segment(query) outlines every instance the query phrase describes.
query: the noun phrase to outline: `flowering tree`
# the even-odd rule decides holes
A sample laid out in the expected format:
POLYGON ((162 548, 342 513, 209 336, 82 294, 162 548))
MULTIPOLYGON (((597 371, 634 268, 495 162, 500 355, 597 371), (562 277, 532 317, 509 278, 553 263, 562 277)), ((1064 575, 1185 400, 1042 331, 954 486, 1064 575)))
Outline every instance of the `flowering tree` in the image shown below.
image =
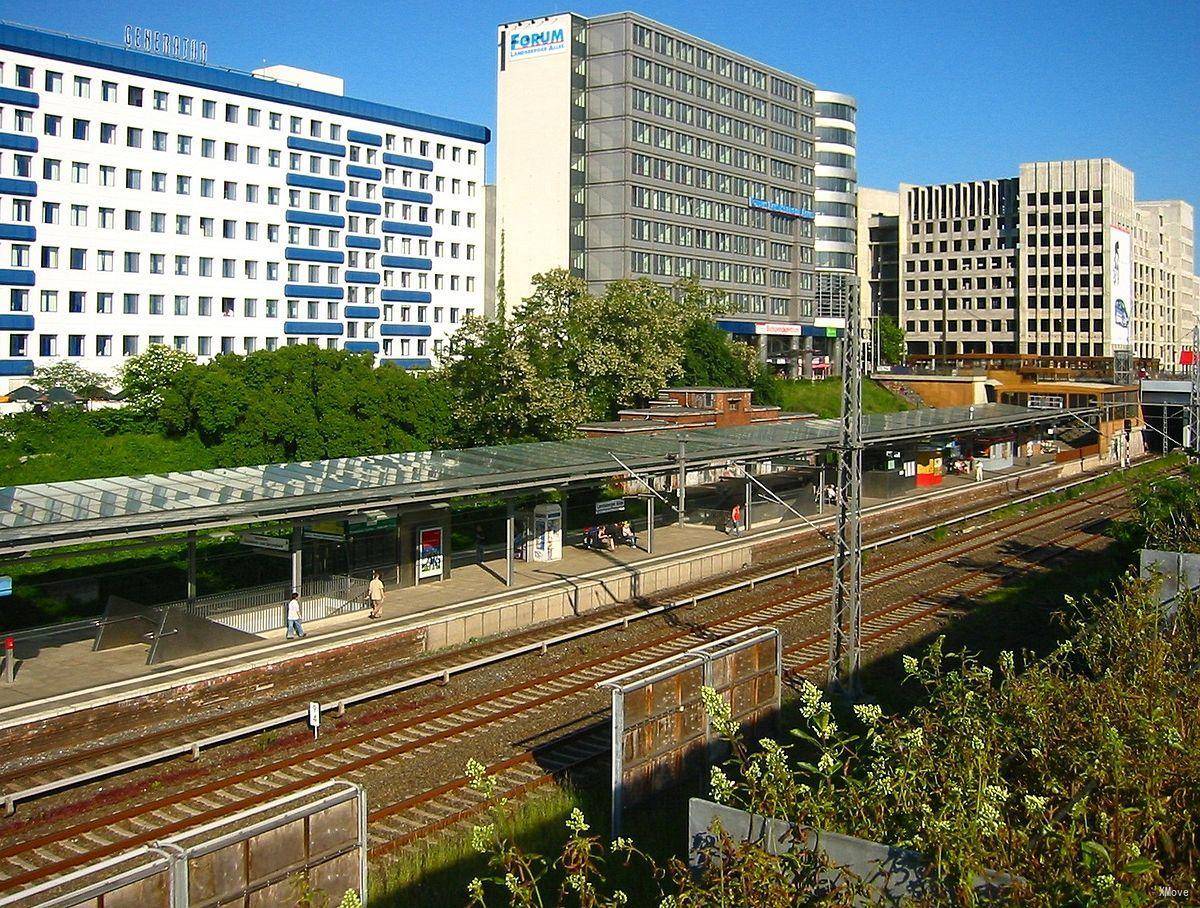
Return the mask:
POLYGON ((151 344, 143 354, 129 358, 121 368, 120 381, 129 409, 141 415, 157 415, 163 403, 164 394, 171 385, 176 375, 195 360, 192 355, 162 344, 151 344))

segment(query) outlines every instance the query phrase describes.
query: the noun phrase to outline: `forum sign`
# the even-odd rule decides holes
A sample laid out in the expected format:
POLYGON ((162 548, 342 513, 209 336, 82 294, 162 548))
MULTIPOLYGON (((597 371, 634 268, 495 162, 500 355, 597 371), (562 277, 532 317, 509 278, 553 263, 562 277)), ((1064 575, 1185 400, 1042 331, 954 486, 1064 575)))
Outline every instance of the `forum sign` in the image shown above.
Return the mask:
POLYGON ((567 51, 571 33, 571 21, 569 16, 557 16, 552 18, 510 28, 504 38, 506 54, 509 61, 521 60, 561 53, 567 51))

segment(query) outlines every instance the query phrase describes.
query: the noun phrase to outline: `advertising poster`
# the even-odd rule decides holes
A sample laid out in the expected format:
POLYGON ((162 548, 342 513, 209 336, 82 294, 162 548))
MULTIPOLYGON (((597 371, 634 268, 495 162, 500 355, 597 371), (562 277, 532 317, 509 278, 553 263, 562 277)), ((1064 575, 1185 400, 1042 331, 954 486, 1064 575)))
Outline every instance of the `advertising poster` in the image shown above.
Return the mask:
POLYGON ((1111 303, 1109 309, 1111 343, 1118 347, 1131 345, 1131 332, 1133 284, 1132 269, 1132 240, 1129 232, 1115 226, 1110 228, 1110 241, 1109 258, 1111 303))
POLYGON ((440 579, 443 574, 443 558, 442 529, 438 527, 420 529, 418 535, 417 580, 440 579))

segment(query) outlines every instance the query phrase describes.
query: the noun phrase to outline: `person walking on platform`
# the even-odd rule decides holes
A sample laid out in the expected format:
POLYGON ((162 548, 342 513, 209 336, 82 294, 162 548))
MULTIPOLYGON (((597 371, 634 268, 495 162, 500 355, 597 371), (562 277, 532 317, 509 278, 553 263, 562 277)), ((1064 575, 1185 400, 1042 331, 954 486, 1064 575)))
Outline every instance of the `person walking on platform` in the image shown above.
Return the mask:
POLYGON ((730 534, 734 536, 740 536, 742 532, 742 513, 740 504, 735 504, 732 509, 730 517, 730 534))
POLYGON ((368 598, 370 602, 370 612, 369 616, 372 620, 377 619, 382 617, 382 609, 384 597, 384 587, 380 577, 379 570, 372 571, 372 578, 369 583, 368 588, 368 598))
POLYGON ((299 592, 294 590, 287 604, 286 611, 286 634, 285 639, 299 639, 307 636, 303 629, 301 621, 301 606, 299 592))

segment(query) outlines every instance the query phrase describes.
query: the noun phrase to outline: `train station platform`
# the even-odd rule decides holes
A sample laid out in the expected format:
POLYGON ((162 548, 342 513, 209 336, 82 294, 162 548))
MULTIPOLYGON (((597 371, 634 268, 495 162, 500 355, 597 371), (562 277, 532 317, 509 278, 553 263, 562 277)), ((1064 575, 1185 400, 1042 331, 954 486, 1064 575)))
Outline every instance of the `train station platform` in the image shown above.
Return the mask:
MULTIPOLYGON (((585 612, 642 595, 649 595, 733 571, 753 562, 756 546, 813 531, 805 521, 791 516, 755 522, 747 534, 732 538, 712 525, 688 522, 655 527, 652 553, 623 546, 613 551, 596 551, 566 544, 560 562, 515 562, 513 586, 504 586, 505 554, 486 556, 484 563, 458 564, 447 581, 388 589, 383 620, 373 621, 361 610, 307 623, 305 640, 285 640, 282 625, 262 631, 253 643, 148 666, 144 645, 130 645, 94 652, 95 621, 49 629, 21 642, 15 682, 0 685, 0 728, 181 686, 196 685, 242 671, 313 657, 355 644, 398 635, 419 635, 427 652, 585 612)), ((1053 455, 1039 455, 1030 462, 988 473, 983 482, 952 474, 934 489, 914 488, 890 499, 864 498, 864 514, 876 514, 983 489, 1017 485, 1106 466, 1098 457, 1057 464, 1053 455)), ((833 520, 832 509, 809 500, 798 509, 815 523, 829 525, 833 520)))

